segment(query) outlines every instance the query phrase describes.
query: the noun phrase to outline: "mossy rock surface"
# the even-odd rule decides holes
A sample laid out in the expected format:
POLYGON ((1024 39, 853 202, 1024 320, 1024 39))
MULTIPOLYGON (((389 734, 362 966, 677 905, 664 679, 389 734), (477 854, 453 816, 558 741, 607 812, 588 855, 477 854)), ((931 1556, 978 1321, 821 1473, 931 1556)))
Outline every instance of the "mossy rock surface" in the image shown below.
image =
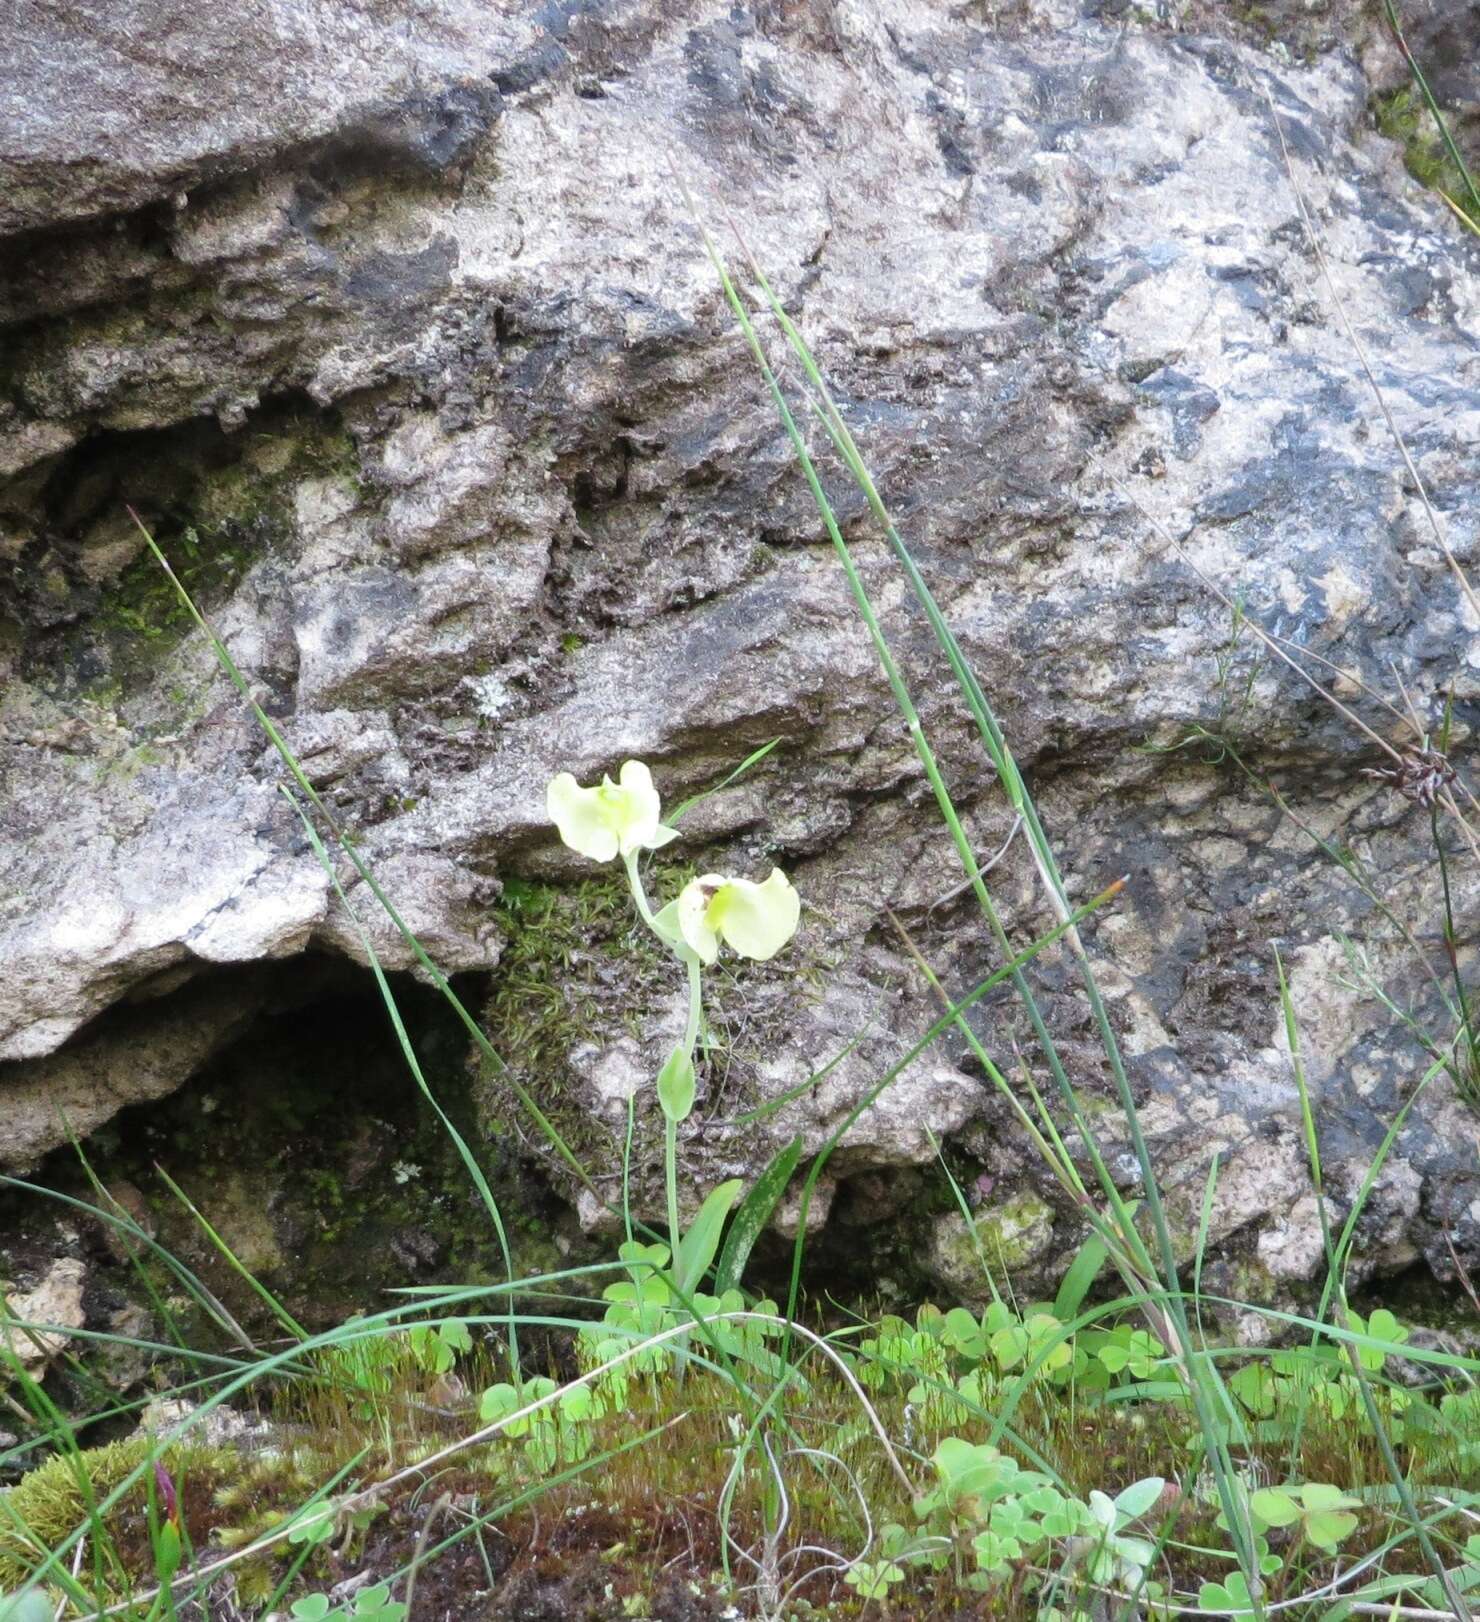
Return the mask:
MULTIPOLYGON (((662 1124, 652 1083, 663 1058, 681 1036, 687 997, 684 970, 638 920, 624 874, 618 868, 572 883, 508 880, 497 912, 505 943, 484 1011, 483 1027, 510 1074, 484 1060, 477 1061, 477 1107, 484 1137, 514 1137, 543 1160, 567 1191, 581 1183, 520 1102, 512 1078, 538 1106, 570 1151, 610 1199, 618 1195, 630 1095, 633 1137, 631 1176, 635 1205, 660 1210, 662 1124)), ((815 964, 757 964, 725 958, 705 975, 699 1106, 682 1134, 691 1143, 705 1120, 724 1113, 728 1139, 710 1159, 733 1161, 762 1136, 731 1119, 755 1101, 754 1066, 786 1043, 786 999, 808 991, 815 964)), ((689 864, 654 862, 645 877, 646 888, 655 908, 675 896, 696 870, 689 864)), ((684 1200, 703 1195, 685 1187, 684 1200)))
MULTIPOLYGON (((1412 176, 1424 186, 1440 193, 1480 232, 1480 203, 1471 191, 1475 164, 1480 161, 1480 153, 1473 149, 1465 155, 1462 141, 1457 141, 1470 173, 1468 177, 1455 158, 1437 125, 1428 106, 1417 86, 1409 85, 1374 100, 1373 113, 1379 131, 1402 145, 1404 164, 1412 176)), ((1450 137, 1456 138, 1456 126, 1448 118, 1450 137)))
MULTIPOLYGON (((56 1453, 0 1496, 0 1593, 23 1584, 38 1564, 38 1547, 50 1551, 87 1524, 95 1509, 126 1482, 131 1482, 104 1515, 104 1525, 128 1568, 138 1575, 148 1570, 150 1503, 158 1504, 159 1489, 152 1473, 150 1439, 136 1437, 72 1453, 56 1453)), ((157 1456, 175 1488, 188 1523, 204 1519, 191 1511, 206 1508, 215 1492, 241 1472, 240 1458, 233 1449, 184 1442, 166 1448, 157 1456)))

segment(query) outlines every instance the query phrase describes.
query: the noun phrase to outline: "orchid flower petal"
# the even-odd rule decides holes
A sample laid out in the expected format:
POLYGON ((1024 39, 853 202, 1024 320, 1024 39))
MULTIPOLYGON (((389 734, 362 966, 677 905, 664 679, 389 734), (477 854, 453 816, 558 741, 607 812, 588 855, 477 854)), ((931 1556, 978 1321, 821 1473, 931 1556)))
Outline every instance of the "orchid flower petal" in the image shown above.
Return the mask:
POLYGON ((627 857, 642 849, 658 849, 678 836, 675 831, 660 825, 661 803, 647 766, 635 760, 623 764, 617 784, 605 775, 599 785, 589 788, 581 787, 570 773, 559 773, 547 786, 546 803, 548 813, 566 846, 595 861, 606 862, 618 855, 627 857))
POLYGON ((741 955, 762 962, 772 957, 792 938, 799 924, 800 900, 784 874, 775 868, 763 883, 711 873, 690 881, 678 900, 678 923, 685 942, 707 966, 716 960, 720 939, 741 955))
POLYGON ((567 846, 594 861, 607 862, 618 854, 619 843, 617 834, 611 827, 599 797, 599 790, 581 788, 571 773, 561 773, 548 784, 546 798, 547 810, 563 841, 567 846))
POLYGON ((685 886, 677 901, 677 920, 680 933, 684 941, 706 967, 713 964, 718 956, 719 944, 718 934, 708 921, 708 911, 713 899, 729 881, 722 874, 706 874, 692 880, 685 886))
POLYGON ((767 961, 792 939, 799 924, 800 899, 781 869, 773 868, 767 879, 759 884, 743 879, 732 879, 709 904, 707 921, 737 953, 757 961, 767 961))

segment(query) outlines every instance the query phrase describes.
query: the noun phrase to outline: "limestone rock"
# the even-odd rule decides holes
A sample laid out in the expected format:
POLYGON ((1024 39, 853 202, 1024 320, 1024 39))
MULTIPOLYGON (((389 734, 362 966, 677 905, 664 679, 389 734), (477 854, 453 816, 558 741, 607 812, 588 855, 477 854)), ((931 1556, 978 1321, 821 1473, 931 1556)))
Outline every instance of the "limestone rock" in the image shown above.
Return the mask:
POLYGON ((1031 1189, 1020 1189, 974 1211, 970 1220, 960 1211, 949 1211, 934 1219, 924 1268, 949 1297, 983 1307, 993 1299, 993 1283, 1000 1292, 1004 1279, 1042 1284, 1073 1257, 1068 1251, 1054 1258, 1055 1230, 1053 1209, 1031 1189))
POLYGON ((265 998, 260 984, 199 981, 164 1001, 146 1002, 120 1009, 85 1038, 43 1058, 0 1072, 0 1104, 6 1127, 0 1163, 9 1170, 30 1171, 44 1152, 72 1134, 82 1139, 124 1107, 162 1097, 186 1082, 213 1053, 244 1031, 265 998))
MULTIPOLYGON (((747 872, 782 863, 810 907, 791 976, 737 987, 735 1097, 715 1066, 683 1149, 687 1188, 754 1171, 794 1131, 815 1149, 940 1014, 895 921, 957 996, 999 965, 806 491, 672 180, 676 164, 715 230, 732 213, 812 346, 1017 752, 1077 898, 1128 874, 1123 897, 1085 928, 1184 1227, 1218 1154, 1217 1243, 1252 1246, 1308 1193, 1270 946, 1278 940, 1295 977, 1330 1186, 1346 1200, 1430 1060, 1377 992, 1449 1044, 1429 817, 1367 771, 1386 757, 1258 642, 1190 565, 1315 664, 1371 729, 1401 747, 1409 701, 1433 728, 1450 693, 1462 768, 1480 697, 1480 634, 1381 421, 1305 236, 1280 140, 1455 558, 1472 569, 1480 549, 1477 247, 1372 127, 1370 97, 1391 86, 1378 44, 1312 7, 1299 61, 1207 5, 1123 10, 1097 4, 733 6, 620 0, 573 7, 293 0, 220 9, 134 0, 118 9, 22 4, 6 26, 0 224, 0 595, 0 1105, 25 1123, 27 1157, 63 1140, 39 1101, 55 1093, 86 1123, 181 1080, 232 1022, 192 1023, 207 981, 315 950, 367 955, 281 788, 286 772, 143 549, 132 506, 215 620, 255 701, 301 752, 306 776, 444 970, 500 975, 524 885, 572 890, 592 877, 544 825, 543 782, 647 758, 669 803, 714 784, 768 739, 782 742, 756 771, 695 810, 683 855, 747 872), (158 1020, 163 1058, 128 1072, 88 1057, 114 1017, 158 1020), (757 1131, 738 1126, 858 1039, 848 1059, 757 1131), (1356 853, 1374 883, 1353 884, 1311 837, 1356 853)), ((1358 1240, 1365 1266, 1480 1259, 1473 1111, 1444 1074, 1425 1083, 1358 1240)), ((948 1032, 847 1133, 837 1177, 928 1160, 930 1132, 957 1135, 996 1175, 1057 1200, 964 1041, 948 1032)), ((1014 822, 863 502, 825 461, 827 479, 975 847, 997 852, 1014 822)), ((1051 950, 1030 971, 1071 1075, 1114 1135, 1112 1091, 1069 959, 1051 950)), ((665 992, 628 1022, 629 986, 614 968, 583 1039, 639 1075, 661 1054, 665 992)), ((1051 924, 1020 834, 991 875, 1018 949, 1051 924)), ((1020 1053, 1049 1090, 1031 1031, 1003 992, 970 1017, 1004 1072, 1020 1053)), ((388 968, 414 957, 341 859, 349 903, 388 968)), ((1456 847, 1455 907, 1472 917, 1480 882, 1456 847)), ((551 1096, 587 1086, 573 1039, 551 1096)), ((1122 1142, 1112 1170, 1130 1189, 1138 1172, 1122 1142)), ((611 1120, 591 1135, 610 1178, 611 1120)))
POLYGON ((5 1292, 7 1322, 3 1330, 4 1345, 33 1376, 70 1343, 69 1330, 80 1328, 87 1322, 82 1300, 87 1270, 79 1258, 57 1257, 42 1280, 32 1290, 5 1292))

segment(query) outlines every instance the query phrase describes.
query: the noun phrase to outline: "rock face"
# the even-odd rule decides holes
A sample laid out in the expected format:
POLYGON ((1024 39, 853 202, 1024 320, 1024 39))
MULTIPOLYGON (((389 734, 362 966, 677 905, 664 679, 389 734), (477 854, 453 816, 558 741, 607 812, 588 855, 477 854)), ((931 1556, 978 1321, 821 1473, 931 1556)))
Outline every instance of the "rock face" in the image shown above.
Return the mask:
MULTIPOLYGON (((253 693, 441 968, 487 974, 492 1040, 614 1192, 628 1091, 639 1090, 638 1198, 656 1213, 649 1079, 682 1011, 682 988, 635 959, 591 868, 554 843, 542 811, 545 779, 648 760, 668 801, 713 784, 770 738, 781 746, 686 820, 683 859, 759 875, 779 861, 808 901, 795 954, 722 988, 717 1057, 682 1148, 689 1187, 754 1171, 796 1132, 813 1150, 939 1014, 895 921, 959 996, 997 963, 834 558, 673 181, 682 173, 716 231, 732 216, 807 336, 1001 718, 1078 896, 1127 873, 1125 895, 1088 928, 1189 1252, 1211 1157, 1220 1159, 1210 1236, 1234 1284, 1257 1296, 1315 1273, 1317 1221, 1273 967, 1277 943, 1291 983, 1334 1201, 1349 1207, 1388 1126, 1455 1029, 1431 818, 1366 768, 1388 764, 1372 740, 1263 647, 1189 564, 1293 649, 1366 725, 1401 749, 1453 699, 1453 754, 1462 771, 1475 714, 1480 629, 1433 538, 1303 234, 1279 128, 1354 325, 1461 565, 1480 547, 1478 248, 1374 130, 1368 103, 1394 70, 1375 23, 1333 24, 1329 48, 1298 65, 1241 41, 1103 4, 522 4, 309 0, 215 8, 136 0, 121 7, 20 5, 2 50, 0 472, 0 759, 0 1109, 27 1126, 0 1139, 0 1158, 23 1167, 66 1135, 36 1101, 58 1095, 88 1125, 183 1080, 251 1016, 266 961, 365 950, 279 786, 283 768, 143 548, 132 506, 211 614, 253 693), (542 962, 535 899, 560 908, 575 956, 542 962), (580 1019, 529 1010, 569 979, 580 1019), (131 1063, 142 1022, 159 1032, 157 1056, 131 1063)), ((956 1037, 920 1057, 848 1133, 833 1169, 891 1217, 877 1172, 927 1162, 947 1136, 982 1167, 983 1212, 1034 1209, 1032 1265, 1061 1266, 1082 1231, 956 1037)), ((1442 1073, 1408 1113, 1356 1232, 1359 1271, 1480 1259, 1476 1113, 1442 1073)), ((832 469, 839 508, 976 847, 995 852, 1013 826, 942 664, 859 498, 832 469)), ((1032 972, 1076 1082, 1093 1101, 1109 1088, 1072 962, 1050 952, 1032 972)), ((1052 922, 1020 838, 992 871, 993 888, 1020 946, 1052 922)), ((1474 978, 1475 853, 1444 818, 1461 974, 1474 978)), ((1043 1069, 1020 1014, 999 998, 972 1017, 1002 1067, 1043 1069)), ((344 862, 349 902, 389 967, 412 958, 344 862)), ((502 1081, 486 1080, 486 1120, 516 1118, 502 1081)))

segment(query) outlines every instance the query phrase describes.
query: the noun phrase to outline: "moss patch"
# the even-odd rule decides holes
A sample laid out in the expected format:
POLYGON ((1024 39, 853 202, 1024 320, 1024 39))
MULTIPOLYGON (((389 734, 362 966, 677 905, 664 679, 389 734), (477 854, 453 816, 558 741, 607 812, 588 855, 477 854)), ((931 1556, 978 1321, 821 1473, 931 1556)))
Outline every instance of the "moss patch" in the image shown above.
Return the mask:
MULTIPOLYGON (((179 487, 172 502, 145 518, 177 578, 197 601, 208 606, 226 595, 253 562, 292 532, 294 487, 309 478, 333 477, 358 490, 358 455, 347 433, 322 417, 289 412, 275 415, 244 431, 246 444, 239 447, 234 437, 194 450, 179 469, 179 487)), ((171 644, 191 624, 189 613, 153 556, 146 550, 124 569, 102 595, 96 623, 115 640, 171 644)))
MULTIPOLYGON (((494 1045, 531 1080, 556 1079, 574 1042, 617 1027, 638 1035, 644 1017, 666 1002, 681 983, 673 959, 637 919, 623 872, 616 870, 577 884, 554 885, 514 878, 506 881, 496 914, 506 940, 491 998, 486 1005, 487 1031, 494 1045), (620 974, 622 997, 612 997, 620 974)), ((657 866, 647 879, 650 894, 673 895, 694 875, 691 865, 657 866)))
MULTIPOLYGON (((141 1436, 72 1454, 57 1453, 4 1494, 0 1519, 0 1593, 24 1582, 38 1561, 40 1551, 52 1549, 88 1522, 93 1509, 137 1471, 140 1475, 103 1518, 119 1554, 139 1553, 136 1570, 147 1570, 149 1499, 154 1486, 147 1464, 152 1444, 141 1436)), ((240 1470, 236 1454, 230 1450, 201 1445, 182 1444, 165 1450, 162 1456, 187 1517, 240 1470)))
MULTIPOLYGON (((198 603, 222 597, 275 535, 274 525, 253 520, 202 533, 192 524, 159 542, 178 580, 198 603)), ((153 555, 147 551, 124 570, 102 598, 96 624, 106 633, 151 643, 173 643, 190 621, 188 611, 153 555)))
MULTIPOLYGON (((506 941, 482 1024, 494 1048, 552 1120, 578 1158, 607 1170, 612 1147, 609 1133, 574 1100, 569 1058, 579 1043, 607 1044, 624 1034, 639 1040, 646 1022, 669 1006, 682 989, 681 969, 636 917, 624 874, 618 869, 574 884, 552 884, 515 878, 507 880, 496 913, 506 941)), ((486 1134, 506 1134, 516 1119, 523 1130, 525 1113, 489 1063, 479 1061, 482 1124, 486 1134)), ((656 864, 645 878, 650 896, 675 895, 695 870, 686 864, 656 864)))
POLYGON ((1427 188, 1441 192, 1480 230, 1480 211, 1475 210, 1464 177, 1450 155, 1420 92, 1411 84, 1387 96, 1374 98, 1373 113, 1377 127, 1382 134, 1400 143, 1405 165, 1411 175, 1427 188))

